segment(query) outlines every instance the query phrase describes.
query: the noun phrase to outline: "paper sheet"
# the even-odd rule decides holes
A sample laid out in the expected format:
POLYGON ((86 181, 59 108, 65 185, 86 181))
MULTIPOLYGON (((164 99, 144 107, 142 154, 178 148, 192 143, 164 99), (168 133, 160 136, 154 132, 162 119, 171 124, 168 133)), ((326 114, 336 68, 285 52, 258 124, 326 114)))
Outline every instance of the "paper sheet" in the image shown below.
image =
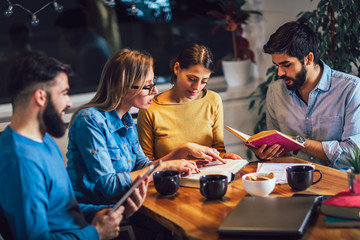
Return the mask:
POLYGON ((309 163, 304 163, 306 164, 300 163, 258 163, 257 170, 256 172, 273 172, 275 176, 276 180, 276 184, 287 184, 286 169, 286 168, 290 166, 303 165, 307 165, 311 166, 315 168, 315 167, 313 164, 309 163))

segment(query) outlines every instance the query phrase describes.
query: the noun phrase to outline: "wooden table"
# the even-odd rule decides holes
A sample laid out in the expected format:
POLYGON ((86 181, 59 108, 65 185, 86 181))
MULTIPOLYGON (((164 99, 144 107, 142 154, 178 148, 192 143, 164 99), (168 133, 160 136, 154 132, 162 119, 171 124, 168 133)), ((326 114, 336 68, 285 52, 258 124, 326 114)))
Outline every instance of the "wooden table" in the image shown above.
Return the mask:
MULTIPOLYGON (((258 163, 250 163, 237 174, 235 181, 229 184, 227 192, 222 200, 206 200, 200 193, 199 189, 182 187, 178 191, 174 197, 164 197, 158 194, 152 184, 150 184, 147 197, 141 209, 141 211, 175 233, 183 239, 203 239, 207 240, 214 239, 223 239, 217 234, 216 230, 231 211, 246 194, 242 184, 241 176, 246 173, 255 172, 258 163)), ((317 169, 321 170, 323 174, 322 180, 318 183, 308 188, 307 190, 295 193, 326 195, 333 195, 348 188, 346 173, 341 171, 320 165, 315 164, 317 169)), ((326 228, 324 222, 325 216, 321 214, 316 214, 312 220, 307 230, 302 239, 337 239, 360 239, 360 228, 326 228)), ((295 194, 288 185, 276 185, 274 190, 269 196, 280 196, 289 197, 295 194)), ((281 157, 270 162, 292 162, 301 163, 305 161, 291 157, 281 157)), ((317 180, 317 174, 313 176, 317 180)))

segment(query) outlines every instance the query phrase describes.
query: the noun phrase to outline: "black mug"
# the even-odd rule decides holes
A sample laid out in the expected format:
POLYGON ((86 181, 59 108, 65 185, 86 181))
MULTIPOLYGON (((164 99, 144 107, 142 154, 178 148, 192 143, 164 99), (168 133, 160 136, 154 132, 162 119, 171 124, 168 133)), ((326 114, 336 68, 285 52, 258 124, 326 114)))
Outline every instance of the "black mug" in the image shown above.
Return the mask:
POLYGON ((306 189, 312 185, 318 183, 322 178, 322 173, 321 171, 316 169, 316 170, 311 166, 301 165, 297 165, 299 166, 291 166, 286 168, 287 180, 289 185, 293 190, 298 191, 302 191, 306 189), (313 181, 313 176, 314 172, 318 172, 320 175, 318 179, 319 180, 313 181))
POLYGON ((208 199, 219 199, 223 197, 226 194, 228 182, 228 177, 224 175, 205 175, 200 178, 200 191, 202 195, 208 199))
POLYGON ((176 193, 179 188, 180 184, 180 173, 177 171, 159 171, 153 174, 153 178, 154 184, 156 191, 162 195, 172 195, 176 193))

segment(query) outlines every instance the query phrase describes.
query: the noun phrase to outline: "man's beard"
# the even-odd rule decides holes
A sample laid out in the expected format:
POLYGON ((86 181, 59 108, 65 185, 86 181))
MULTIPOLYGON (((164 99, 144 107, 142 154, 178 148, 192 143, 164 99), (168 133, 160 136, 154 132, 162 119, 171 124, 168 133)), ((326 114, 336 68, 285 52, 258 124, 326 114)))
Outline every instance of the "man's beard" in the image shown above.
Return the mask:
POLYGON ((290 85, 286 84, 286 87, 290 90, 296 90, 300 88, 304 83, 306 78, 306 75, 307 71, 304 65, 303 63, 301 71, 295 76, 295 79, 284 76, 281 76, 281 80, 282 79, 292 80, 292 85, 290 85))
POLYGON ((50 94, 48 92, 48 102, 46 107, 42 115, 43 129, 44 127, 43 131, 48 133, 54 137, 59 138, 63 136, 64 136, 66 130, 66 126, 64 122, 62 120, 60 115, 56 110, 51 98, 50 94))

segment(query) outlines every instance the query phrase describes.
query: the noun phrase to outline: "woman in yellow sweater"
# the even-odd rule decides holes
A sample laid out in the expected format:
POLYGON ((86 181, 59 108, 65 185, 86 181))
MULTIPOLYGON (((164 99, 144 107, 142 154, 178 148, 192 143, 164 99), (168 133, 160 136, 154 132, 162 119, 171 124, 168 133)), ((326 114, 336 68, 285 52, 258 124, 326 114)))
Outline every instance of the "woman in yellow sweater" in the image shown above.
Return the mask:
MULTIPOLYGON (((191 44, 182 50, 177 58, 173 59, 170 63, 170 66, 173 71, 171 82, 174 86, 169 90, 154 97, 153 102, 147 110, 140 110, 138 115, 137 126, 140 142, 144 152, 151 160, 162 158, 167 155, 180 146, 187 146, 200 145, 208 147, 208 151, 216 151, 222 158, 241 159, 238 155, 226 152, 224 145, 223 128, 223 121, 224 123, 222 100, 218 94, 205 88, 214 67, 213 56, 210 49, 203 45, 191 44)), ((173 154, 175 158, 181 158, 185 156, 177 156, 173 154)))

